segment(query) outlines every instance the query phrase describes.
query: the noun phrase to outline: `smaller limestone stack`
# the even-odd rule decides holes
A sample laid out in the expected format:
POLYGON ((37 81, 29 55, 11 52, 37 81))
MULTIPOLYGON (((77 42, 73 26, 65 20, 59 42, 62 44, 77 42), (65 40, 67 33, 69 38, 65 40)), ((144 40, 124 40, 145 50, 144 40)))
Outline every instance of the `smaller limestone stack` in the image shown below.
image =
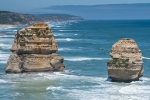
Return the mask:
POLYGON ((136 43, 133 39, 125 38, 123 38, 121 39, 112 46, 112 50, 110 51, 110 55, 112 58, 113 59, 109 60, 107 64, 108 68, 108 77, 112 79, 112 81, 124 82, 128 82, 135 81, 139 80, 140 77, 144 75, 143 74, 144 70, 142 65, 143 65, 141 50, 138 47, 136 43))
POLYGON ((7 64, 6 73, 15 73, 30 72, 34 72, 53 71, 63 71, 64 69, 63 61, 64 61, 63 57, 60 55, 56 54, 56 52, 58 49, 57 43, 56 42, 51 31, 49 26, 47 24, 40 22, 31 26, 18 31, 15 37, 14 42, 10 50, 11 50, 13 54, 9 57, 7 64))

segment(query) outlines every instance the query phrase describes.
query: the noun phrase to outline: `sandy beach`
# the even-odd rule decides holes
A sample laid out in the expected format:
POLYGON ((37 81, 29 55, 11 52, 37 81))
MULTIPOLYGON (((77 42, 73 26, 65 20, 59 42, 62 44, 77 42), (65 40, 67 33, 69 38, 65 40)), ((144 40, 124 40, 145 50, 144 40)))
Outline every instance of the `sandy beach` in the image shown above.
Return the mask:
POLYGON ((17 25, 5 24, 0 24, 0 27, 7 27, 8 25, 8 27, 12 26, 16 26, 17 25))

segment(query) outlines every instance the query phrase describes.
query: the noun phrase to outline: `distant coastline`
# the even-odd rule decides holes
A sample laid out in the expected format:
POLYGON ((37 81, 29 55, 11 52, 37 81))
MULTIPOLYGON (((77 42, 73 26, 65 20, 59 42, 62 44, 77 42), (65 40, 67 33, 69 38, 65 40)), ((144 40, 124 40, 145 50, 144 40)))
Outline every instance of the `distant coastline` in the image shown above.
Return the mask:
POLYGON ((69 21, 76 20, 74 21, 79 20, 85 20, 82 17, 73 15, 65 14, 33 14, 35 15, 31 14, 23 14, 14 12, 4 11, 0 11, 0 27, 3 26, 18 25, 28 25, 38 22, 46 22, 50 21, 54 22, 69 21))

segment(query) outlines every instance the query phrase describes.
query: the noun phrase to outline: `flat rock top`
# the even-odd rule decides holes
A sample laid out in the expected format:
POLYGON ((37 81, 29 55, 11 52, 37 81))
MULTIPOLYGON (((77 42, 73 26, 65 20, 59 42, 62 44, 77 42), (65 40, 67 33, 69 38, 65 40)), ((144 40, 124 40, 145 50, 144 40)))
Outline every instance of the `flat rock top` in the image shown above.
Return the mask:
POLYGON ((123 46, 127 45, 125 46, 133 46, 133 45, 137 47, 137 45, 135 41, 133 40, 135 39, 125 38, 121 38, 120 40, 113 45, 113 47, 117 45, 123 46))
POLYGON ((141 51, 140 50, 137 45, 135 41, 134 40, 134 39, 123 38, 121 39, 112 46, 112 50, 125 51, 123 50, 127 49, 130 51, 127 53, 132 52, 133 48, 134 49, 137 51, 141 51), (132 50, 130 50, 128 49, 132 49, 132 50))
POLYGON ((141 51, 138 47, 135 41, 133 40, 135 39, 127 38, 123 38, 121 39, 113 45, 111 50, 110 55, 112 58, 128 58, 137 59, 141 60, 142 55, 141 52, 141 51))
POLYGON ((33 24, 32 26, 28 27, 29 28, 45 28, 50 27, 48 25, 42 22, 38 22, 40 23, 33 24))

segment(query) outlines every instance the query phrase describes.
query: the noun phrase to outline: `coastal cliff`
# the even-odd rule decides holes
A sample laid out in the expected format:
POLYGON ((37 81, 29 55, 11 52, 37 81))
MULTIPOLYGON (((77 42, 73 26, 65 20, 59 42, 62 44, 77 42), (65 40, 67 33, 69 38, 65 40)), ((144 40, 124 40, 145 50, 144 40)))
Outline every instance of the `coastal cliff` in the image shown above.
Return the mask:
POLYGON ((11 48, 10 50, 11 50, 13 54, 9 57, 7 64, 6 73, 15 73, 30 72, 34 72, 51 71, 62 71, 66 68, 65 67, 63 64, 64 59, 63 58, 61 55, 56 54, 57 49, 58 51, 58 47, 57 43, 54 38, 49 26, 47 24, 40 22, 35 24, 34 24, 31 26, 18 31, 17 32, 14 39, 14 43, 11 48))
POLYGON ((142 76, 143 76, 144 71, 143 66, 142 55, 141 51, 138 47, 136 43, 133 39, 125 38, 123 38, 121 39, 113 45, 111 51, 110 50, 110 55, 112 58, 113 59, 109 60, 107 64, 108 68, 108 77, 113 79, 112 80, 112 81, 127 82, 140 80, 138 79, 142 76))
POLYGON ((0 11, 0 24, 12 24, 16 25, 27 24, 32 24, 36 22, 41 22, 52 21, 56 22, 57 21, 63 21, 78 20, 84 20, 84 19, 78 16, 71 15, 65 14, 24 14, 12 12, 6 11, 0 11))

